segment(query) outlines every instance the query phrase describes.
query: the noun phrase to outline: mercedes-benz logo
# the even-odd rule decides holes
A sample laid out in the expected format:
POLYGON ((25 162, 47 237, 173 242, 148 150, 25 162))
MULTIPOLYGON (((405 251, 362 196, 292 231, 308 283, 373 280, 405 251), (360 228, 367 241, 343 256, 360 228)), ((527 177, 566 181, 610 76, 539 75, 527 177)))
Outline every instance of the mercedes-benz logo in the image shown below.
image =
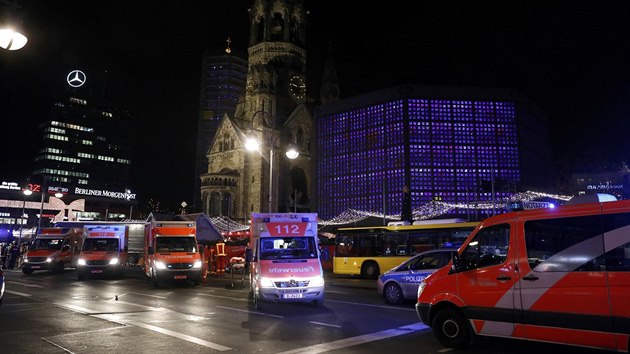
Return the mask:
POLYGON ((67 82, 70 86, 74 87, 78 87, 82 86, 85 82, 86 80, 86 76, 82 71, 78 70, 73 70, 68 74, 67 78, 67 82))

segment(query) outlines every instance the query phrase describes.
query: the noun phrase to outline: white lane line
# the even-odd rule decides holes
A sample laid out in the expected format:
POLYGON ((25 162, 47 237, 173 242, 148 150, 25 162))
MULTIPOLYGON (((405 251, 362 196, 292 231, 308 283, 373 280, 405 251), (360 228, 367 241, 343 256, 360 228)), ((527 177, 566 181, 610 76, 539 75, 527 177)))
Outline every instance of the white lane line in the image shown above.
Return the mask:
POLYGON ((42 337, 41 339, 64 351, 68 353, 74 354, 75 353, 71 351, 51 341, 47 339, 42 337))
POLYGON ((328 343, 325 343, 283 352, 278 354, 291 354, 306 353, 310 354, 321 353, 333 350, 341 349, 366 343, 406 334, 427 329, 428 327, 421 323, 416 323, 410 325, 401 327, 354 337, 344 339, 328 343))
POLYGON ((5 290, 5 292, 11 294, 26 297, 32 297, 32 295, 30 294, 23 293, 11 290, 5 290))
POLYGON ((167 297, 163 296, 154 295, 141 293, 133 292, 128 292, 125 294, 133 294, 143 296, 155 298, 162 299, 167 299, 167 297))
POLYGON ((414 311, 415 313, 415 309, 413 309, 402 307, 398 307, 382 305, 376 305, 361 303, 343 301, 333 300, 326 299, 325 301, 328 302, 332 302, 346 304, 362 306, 374 307, 387 309, 394 310, 414 311))
POLYGON ((134 306, 146 309, 152 311, 169 311, 163 307, 159 307, 147 306, 129 302, 112 299, 111 300, 107 300, 106 302, 111 303, 123 304, 125 305, 134 306))
POLYGON ((95 317, 122 324, 127 324, 136 326, 184 340, 216 350, 221 351, 227 351, 232 349, 232 348, 215 343, 211 342, 195 337, 163 328, 136 321, 130 321, 122 320, 119 316, 106 314, 104 315, 97 315, 93 317, 95 317))
POLYGON ((44 286, 39 285, 35 284, 23 283, 24 282, 11 281, 7 281, 7 283, 11 284, 15 284, 27 287, 44 288, 44 286))
POLYGON ((249 301, 248 299, 236 298, 228 296, 214 295, 213 294, 197 293, 197 295, 211 297, 215 298, 219 298, 228 299, 236 301, 242 301, 246 302, 249 301))
POLYGON ((85 314, 88 314, 99 313, 99 311, 78 306, 69 304, 59 303, 54 303, 54 305, 63 308, 69 309, 69 310, 85 314))
POLYGON ((454 350, 453 348, 452 348, 445 348, 437 351, 440 353, 448 352, 454 350))
POLYGON ((309 323, 330 327, 340 328, 343 326, 333 324, 329 324, 321 322, 313 321, 309 321, 309 323))
MULTIPOLYGON (((48 338, 66 337, 67 336, 79 335, 98 332, 108 331, 126 328, 130 326, 125 324, 120 324, 120 326, 105 328, 93 330, 77 332, 68 333, 66 334, 56 335, 48 338)), ((45 338, 41 338, 45 340, 47 339, 45 338)))
POLYGON ((269 314, 261 312, 255 311, 251 311, 234 308, 221 306, 217 306, 215 307, 227 310, 239 312, 251 314, 266 316, 277 318, 284 318, 284 316, 269 314))

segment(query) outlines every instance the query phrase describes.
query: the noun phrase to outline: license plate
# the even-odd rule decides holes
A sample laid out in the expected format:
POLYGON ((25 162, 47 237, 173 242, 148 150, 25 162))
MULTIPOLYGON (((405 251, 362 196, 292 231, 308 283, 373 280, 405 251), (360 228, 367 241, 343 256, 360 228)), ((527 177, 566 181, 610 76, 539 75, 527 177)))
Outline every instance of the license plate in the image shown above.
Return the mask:
POLYGON ((188 277, 185 275, 176 275, 175 274, 174 279, 185 279, 188 277))
POLYGON ((37 266, 33 265, 35 266, 31 266, 31 269, 39 269, 42 267, 38 265, 37 266))
POLYGON ((289 293, 287 294, 283 294, 283 298, 286 299, 295 299, 302 298, 302 293, 289 293))
POLYGON ((104 271, 100 269, 94 269, 96 270, 91 270, 91 273, 101 273, 104 271))

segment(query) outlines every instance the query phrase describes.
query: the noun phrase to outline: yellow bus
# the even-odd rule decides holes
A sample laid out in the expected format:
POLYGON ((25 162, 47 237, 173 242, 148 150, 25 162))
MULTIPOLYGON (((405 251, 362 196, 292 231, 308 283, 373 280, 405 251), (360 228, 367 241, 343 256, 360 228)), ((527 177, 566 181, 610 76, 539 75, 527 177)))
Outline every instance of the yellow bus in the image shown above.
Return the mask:
POLYGON ((338 229, 335 238, 335 251, 333 259, 333 273, 343 275, 359 275, 363 277, 375 279, 382 271, 386 271, 398 265, 409 257, 424 251, 439 248, 458 248, 479 222, 467 222, 462 219, 443 219, 437 220, 416 221, 411 225, 398 225, 391 223, 387 226, 354 227, 338 229))

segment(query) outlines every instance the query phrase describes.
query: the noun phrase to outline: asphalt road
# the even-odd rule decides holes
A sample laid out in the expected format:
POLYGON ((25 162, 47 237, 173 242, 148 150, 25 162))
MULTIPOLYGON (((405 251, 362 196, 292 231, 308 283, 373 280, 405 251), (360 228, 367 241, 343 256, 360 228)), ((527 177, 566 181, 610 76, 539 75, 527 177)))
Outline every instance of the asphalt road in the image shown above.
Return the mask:
POLYGON ((0 353, 215 353, 421 353, 426 354, 449 353, 551 353, 566 354, 606 353, 600 351, 545 344, 507 340, 483 339, 467 350, 453 350, 440 346, 429 329, 418 320, 411 302, 397 307, 386 305, 376 291, 376 281, 326 275, 326 298, 323 306, 318 308, 307 304, 285 304, 265 303, 261 309, 254 309, 246 282, 243 287, 239 281, 233 284, 229 276, 209 278, 203 285, 181 284, 156 289, 137 271, 130 272, 122 280, 93 279, 78 281, 74 271, 66 270, 62 275, 44 271, 27 276, 16 270, 8 270, 4 303, 0 307, 0 353))

